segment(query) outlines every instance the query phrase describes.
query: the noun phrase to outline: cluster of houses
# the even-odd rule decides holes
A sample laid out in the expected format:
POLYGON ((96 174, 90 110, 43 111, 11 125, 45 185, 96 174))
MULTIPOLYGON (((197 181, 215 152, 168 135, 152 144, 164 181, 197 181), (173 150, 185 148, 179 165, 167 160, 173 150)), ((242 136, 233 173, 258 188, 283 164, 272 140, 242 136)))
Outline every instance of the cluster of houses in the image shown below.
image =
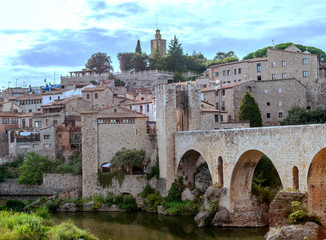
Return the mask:
MULTIPOLYGON (((198 95, 192 99, 198 99, 201 113, 201 125, 205 129, 219 129, 249 127, 249 122, 237 122, 237 113, 241 99, 245 91, 250 92, 259 105, 261 112, 264 126, 277 126, 286 117, 289 110, 296 105, 310 109, 326 105, 325 91, 326 83, 326 66, 321 63, 317 55, 301 51, 293 45, 283 50, 269 49, 266 57, 210 66, 196 81, 177 83, 171 83, 172 74, 160 71, 150 71, 139 73, 121 73, 113 76, 106 73, 100 74, 91 71, 71 72, 69 77, 62 77, 60 85, 31 88, 9 88, 0 92, 0 163, 8 161, 21 153, 28 151, 33 151, 53 157, 59 154, 66 157, 76 150, 82 151, 82 137, 83 117, 90 114, 96 116, 97 126, 104 124, 112 124, 112 137, 111 141, 118 142, 114 151, 126 148, 138 148, 141 144, 132 144, 138 135, 155 136, 156 132, 156 106, 155 87, 168 84, 181 85, 194 85, 197 90, 192 93, 198 95), (125 81, 127 86, 115 86, 114 78, 125 81), (118 134, 120 128, 122 132, 118 134)), ((185 119, 186 111, 177 108, 169 117, 176 119, 175 131, 185 131, 187 123, 185 119)), ((181 101, 180 105, 189 104, 188 112, 194 103, 182 102, 184 92, 180 92, 177 101, 181 101)), ((107 156, 114 154, 113 150, 100 150, 107 156)))

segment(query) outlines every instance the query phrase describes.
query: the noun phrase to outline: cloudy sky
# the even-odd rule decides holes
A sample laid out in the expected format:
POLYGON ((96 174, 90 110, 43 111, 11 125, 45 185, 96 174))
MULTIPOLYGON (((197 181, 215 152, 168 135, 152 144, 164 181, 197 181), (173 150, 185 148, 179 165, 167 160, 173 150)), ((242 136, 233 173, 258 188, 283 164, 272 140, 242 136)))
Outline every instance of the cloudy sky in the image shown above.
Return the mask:
POLYGON ((276 44, 284 42, 293 42, 317 47, 326 50, 326 5, 325 0, 272 0, 268 1, 258 0, 197 0, 187 1, 183 0, 163 1, 150 0, 136 1, 102 0, 0 0, 0 88, 11 86, 31 85, 36 86, 44 84, 44 78, 53 83, 54 78, 57 84, 62 76, 67 75, 69 71, 75 71, 83 68, 88 58, 95 52, 105 52, 112 57, 115 72, 119 70, 119 64, 116 56, 118 52, 134 51, 137 39, 140 39, 143 51, 150 53, 150 40, 154 37, 156 26, 156 20, 163 37, 169 42, 174 35, 178 37, 185 51, 191 54, 195 50, 202 53, 209 58, 213 58, 216 52, 233 50, 240 58, 252 51, 272 44, 272 39, 276 44))

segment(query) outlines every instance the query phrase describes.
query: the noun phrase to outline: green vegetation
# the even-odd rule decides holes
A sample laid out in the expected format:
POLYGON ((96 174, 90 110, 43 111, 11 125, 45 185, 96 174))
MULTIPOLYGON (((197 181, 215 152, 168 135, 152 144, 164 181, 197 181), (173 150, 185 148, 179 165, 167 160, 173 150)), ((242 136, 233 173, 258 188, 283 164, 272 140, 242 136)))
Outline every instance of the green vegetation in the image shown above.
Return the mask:
POLYGON ((276 194, 280 189, 282 185, 281 181, 276 169, 271 161, 265 154, 260 160, 257 165, 255 169, 252 184, 252 194, 257 195, 258 199, 268 204, 272 202, 276 194))
POLYGON ((198 213, 199 209, 198 205, 193 201, 187 200, 181 202, 177 201, 170 202, 168 201, 163 201, 163 206, 165 207, 165 211, 170 215, 195 215, 198 213))
POLYGON ((4 211, 0 211, 0 240, 24 239, 28 240, 43 239, 51 240, 62 239, 77 239, 92 240, 96 240, 97 238, 87 231, 77 228, 71 221, 65 222, 59 225, 55 225, 53 222, 43 218, 34 213, 29 214, 25 213, 17 213, 4 211))
POLYGON ((119 79, 115 79, 114 81, 114 85, 117 86, 125 86, 125 83, 119 79))
POLYGON ((249 120, 250 122, 250 127, 261 127, 262 125, 262 119, 260 110, 258 105, 254 98, 252 97, 248 91, 246 91, 243 96, 238 110, 238 120, 249 120))
POLYGON ((165 200, 168 202, 181 202, 181 195, 185 188, 185 186, 183 182, 183 177, 181 176, 173 182, 170 189, 168 193, 168 195, 165 200))
POLYGON ((162 198, 159 191, 156 190, 154 193, 151 193, 146 196, 146 200, 145 200, 144 204, 147 210, 150 211, 156 212, 157 211, 157 207, 162 204, 162 198))
POLYGON ((107 53, 103 53, 100 52, 96 53, 95 53, 90 57, 85 65, 85 68, 91 70, 95 71, 100 73, 113 71, 112 62, 110 56, 107 55, 107 53))
POLYGON ((108 207, 111 207, 113 204, 117 206, 119 209, 127 211, 132 211, 137 210, 137 204, 135 198, 130 194, 125 195, 121 194, 115 195, 111 193, 110 193, 105 197, 104 202, 108 207))
POLYGON ((140 41, 138 38, 136 47, 135 52, 136 53, 142 54, 141 43, 140 45, 140 41))
POLYGON ((104 197, 100 192, 99 194, 95 194, 92 196, 93 204, 94 202, 93 209, 94 210, 100 208, 104 202, 104 197))
MULTIPOLYGON (((324 59, 324 63, 326 60, 326 54, 323 50, 310 46, 306 46, 298 44, 293 44, 298 47, 302 52, 307 51, 313 54, 317 54, 319 58, 320 59, 324 59)), ((268 46, 268 47, 263 48, 250 53, 243 58, 243 60, 255 58, 267 57, 267 49, 269 48, 273 48, 272 46, 268 46)), ((277 49, 282 49, 282 50, 288 47, 294 43, 288 42, 290 43, 284 43, 275 45, 274 48, 277 49)))
POLYGON ((132 68, 130 64, 131 60, 134 55, 134 53, 132 52, 127 52, 121 53, 120 51, 117 55, 118 61, 119 59, 120 66, 120 70, 123 71, 128 71, 132 68))
POLYGON ((307 110, 298 106, 296 106, 289 110, 287 117, 281 122, 281 125, 292 125, 311 124, 317 124, 326 123, 326 109, 318 108, 315 110, 307 110))
POLYGON ((14 211, 18 211, 19 212, 23 211, 23 208, 26 206, 24 202, 17 200, 7 200, 5 206, 0 207, 0 210, 14 211))
POLYGON ((310 221, 320 224, 320 220, 315 214, 311 215, 308 215, 307 210, 301 203, 297 201, 293 201, 292 203, 291 201, 291 211, 288 217, 288 220, 289 224, 303 224, 310 221))
POLYGON ((131 175, 134 167, 135 168, 142 169, 144 165, 145 161, 146 152, 143 150, 127 149, 125 150, 117 151, 111 161, 111 167, 116 168, 120 167, 120 168, 128 170, 131 175))
POLYGON ((17 154, 17 158, 12 162, 7 163, 2 166, 0 166, 0 182, 4 181, 7 178, 18 178, 19 176, 19 167, 23 164, 25 157, 25 153, 23 154, 17 154))
POLYGON ((125 174, 124 172, 120 172, 114 171, 112 172, 98 172, 98 181, 101 187, 102 186, 103 188, 107 188, 112 186, 112 183, 113 179, 117 179, 119 183, 120 186, 120 188, 125 178, 125 174))
POLYGON ((69 162, 67 164, 61 159, 57 159, 53 160, 46 156, 39 155, 34 152, 28 152, 26 155, 26 159, 23 163, 19 168, 19 176, 18 183, 23 184, 42 184, 43 180, 43 173, 59 173, 64 174, 62 173, 82 174, 82 160, 77 151, 73 156, 69 158, 69 162))
POLYGON ((158 154, 157 157, 156 163, 153 167, 152 165, 151 172, 146 174, 146 179, 149 180, 153 178, 155 175, 156 179, 159 179, 160 170, 159 169, 159 163, 158 154))

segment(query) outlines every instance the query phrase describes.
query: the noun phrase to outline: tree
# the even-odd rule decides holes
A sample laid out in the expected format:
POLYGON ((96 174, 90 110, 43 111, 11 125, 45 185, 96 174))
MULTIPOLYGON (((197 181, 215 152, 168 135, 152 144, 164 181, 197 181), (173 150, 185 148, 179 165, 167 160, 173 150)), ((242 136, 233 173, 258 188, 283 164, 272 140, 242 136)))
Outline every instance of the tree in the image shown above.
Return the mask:
POLYGON ((132 174, 132 168, 135 167, 142 168, 144 164, 145 160, 146 153, 145 150, 140 150, 129 149, 125 150, 117 151, 111 161, 111 166, 114 167, 123 167, 128 168, 131 174, 132 174))
POLYGON ((226 53, 224 52, 217 52, 215 58, 214 56, 214 60, 223 60, 228 57, 233 57, 237 58, 237 57, 233 51, 230 51, 226 53))
POLYGON ((258 105, 254 98, 252 97, 248 91, 246 91, 243 96, 241 101, 240 104, 238 112, 238 120, 249 120, 250 122, 250 127, 260 127, 262 126, 262 122, 261 113, 258 105))
POLYGON ((136 47, 135 52, 136 53, 142 54, 142 48, 141 50, 140 40, 138 39, 136 47))
POLYGON ((125 52, 123 53, 119 52, 117 56, 118 59, 120 64, 120 70, 123 71, 128 71, 132 68, 131 63, 132 57, 136 54, 132 52, 125 52))
POLYGON ((113 71, 113 67, 111 66, 112 62, 110 56, 109 56, 105 53, 97 52, 99 53, 95 53, 90 57, 85 65, 86 69, 93 70, 100 73, 113 71))
POLYGON ((179 72, 183 72, 184 70, 184 60, 182 44, 180 43, 179 42, 177 37, 175 35, 174 37, 169 44, 168 55, 166 59, 167 61, 167 66, 169 70, 179 72))
POLYGON ((161 70, 166 69, 166 63, 165 59, 162 55, 157 47, 155 50, 154 54, 150 55, 149 60, 149 68, 153 70, 157 69, 161 70))
POLYGON ((147 68, 148 62, 148 56, 145 54, 143 54, 135 53, 131 60, 130 65, 134 70, 138 72, 139 71, 143 71, 147 68))
POLYGON ((289 110, 287 117, 281 122, 281 125, 292 125, 311 124, 319 124, 326 123, 326 109, 318 108, 314 110, 307 110, 298 106, 296 106, 289 110))

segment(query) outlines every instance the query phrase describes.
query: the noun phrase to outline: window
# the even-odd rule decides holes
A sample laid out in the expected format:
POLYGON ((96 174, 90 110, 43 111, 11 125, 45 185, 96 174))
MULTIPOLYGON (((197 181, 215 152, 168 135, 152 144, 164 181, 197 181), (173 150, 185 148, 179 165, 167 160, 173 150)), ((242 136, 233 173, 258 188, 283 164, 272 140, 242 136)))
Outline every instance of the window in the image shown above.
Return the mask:
POLYGON ((258 81, 262 80, 261 79, 261 75, 258 75, 257 78, 258 81))
POLYGON ((236 82, 236 80, 233 81, 236 82))
POLYGON ((63 136, 60 134, 58 134, 58 138, 61 138, 63 136))
POLYGON ((282 79, 286 79, 287 78, 287 74, 286 73, 282 73, 282 79))
POLYGON ((308 77, 308 71, 303 71, 303 77, 308 77))
POLYGON ((230 83, 230 81, 227 81, 227 83, 230 83))
POLYGON ((303 58, 302 60, 302 64, 305 65, 307 65, 307 58, 303 58))
POLYGON ((270 118, 270 113, 267 113, 266 116, 268 118, 270 118))
POLYGON ((215 107, 216 109, 220 109, 218 107, 218 102, 216 102, 215 107))
POLYGON ((87 94, 87 99, 90 99, 90 94, 87 94))
POLYGON ((286 60, 282 60, 282 67, 286 67, 286 60))
POLYGON ((275 80, 276 78, 276 74, 272 74, 272 80, 275 80))
POLYGON ((240 82, 241 80, 242 79, 237 80, 240 82))
POLYGON ((267 102, 267 106, 270 106, 270 102, 267 102))
POLYGON ((222 93, 222 95, 225 96, 225 90, 223 88, 222 93))
POLYGON ((235 68, 234 70, 234 74, 235 76, 237 72, 235 68))
POLYGON ((32 111, 32 109, 29 109, 29 113, 33 112, 32 111))
POLYGON ((45 136, 44 134, 44 139, 50 139, 50 135, 46 134, 45 136))
POLYGON ((226 71, 224 69, 223 74, 224 77, 226 75, 226 71))
POLYGON ((241 68, 238 68, 238 73, 241 74, 241 68))
POLYGON ((2 118, 2 124, 9 124, 9 118, 2 118))
POLYGON ((58 100, 60 100, 60 96, 58 96, 58 100))
POLYGON ((257 72, 261 72, 261 63, 257 63, 257 72))
POLYGON ((18 124, 18 118, 12 118, 12 124, 18 124))
POLYGON ((39 148, 39 144, 33 144, 33 149, 38 149, 39 148))
POLYGON ((53 120, 53 125, 56 126, 57 126, 57 120, 53 120))
POLYGON ((271 65, 272 63, 272 68, 276 68, 276 62, 272 62, 271 65))
POLYGON ((53 98, 49 97, 49 101, 50 100, 53 98))
POLYGON ((222 101, 222 110, 225 110, 225 101, 222 101))
POLYGON ((146 105, 147 111, 148 113, 150 110, 149 104, 146 105))
POLYGON ((98 97, 98 93, 95 93, 95 99, 99 98, 98 97))
POLYGON ((215 72, 215 77, 219 77, 219 72, 215 72))
POLYGON ((220 115, 220 121, 223 122, 223 115, 220 115))
POLYGON ((143 110, 143 106, 140 106, 140 112, 144 111, 143 110))
POLYGON ((215 122, 218 122, 218 119, 219 115, 217 114, 214 115, 215 119, 215 122))
POLYGON ((227 70, 227 75, 230 76, 231 75, 231 71, 229 70, 227 70))
POLYGON ((282 112, 279 112, 279 118, 282 118, 283 116, 282 112))

